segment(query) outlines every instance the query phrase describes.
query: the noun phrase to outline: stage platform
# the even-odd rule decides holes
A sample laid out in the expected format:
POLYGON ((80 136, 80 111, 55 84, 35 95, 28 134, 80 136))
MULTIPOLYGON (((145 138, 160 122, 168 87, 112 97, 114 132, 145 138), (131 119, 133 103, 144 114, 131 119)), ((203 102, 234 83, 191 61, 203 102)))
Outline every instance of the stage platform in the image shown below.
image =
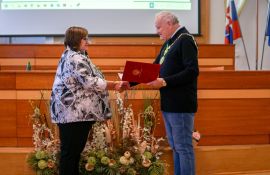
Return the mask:
MULTIPOLYGON (((199 146, 195 147, 196 157, 196 175, 270 175, 270 145, 268 144, 266 145, 245 145, 223 146, 199 146)), ((0 175, 35 175, 35 173, 27 166, 26 161, 26 157, 28 153, 33 149, 31 148, 19 148, 13 147, 5 148, 1 147, 0 150, 0 175)), ((167 171, 167 175, 173 175, 172 159, 170 150, 166 149, 162 158, 168 164, 167 171)))

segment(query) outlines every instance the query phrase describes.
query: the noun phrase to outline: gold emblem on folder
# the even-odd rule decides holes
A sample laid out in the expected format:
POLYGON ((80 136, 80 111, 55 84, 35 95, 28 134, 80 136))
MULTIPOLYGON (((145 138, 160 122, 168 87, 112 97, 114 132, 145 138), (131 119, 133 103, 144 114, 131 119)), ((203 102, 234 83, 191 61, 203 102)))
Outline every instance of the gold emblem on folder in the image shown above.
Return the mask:
POLYGON ((139 76, 141 73, 141 71, 137 69, 135 69, 132 71, 132 75, 137 76, 139 76))

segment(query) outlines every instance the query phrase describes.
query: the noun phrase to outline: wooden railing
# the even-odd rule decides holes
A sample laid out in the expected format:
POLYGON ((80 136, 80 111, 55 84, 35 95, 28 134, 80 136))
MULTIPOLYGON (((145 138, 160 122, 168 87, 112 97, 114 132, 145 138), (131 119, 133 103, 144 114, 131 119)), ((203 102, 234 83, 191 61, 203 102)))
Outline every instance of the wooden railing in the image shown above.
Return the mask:
MULTIPOLYGON (((64 45, 39 45, 35 44, 31 45, 22 45, 0 45, 0 70, 24 70, 29 60, 32 66, 32 69, 37 70, 55 70, 58 63, 60 57, 64 49, 64 45)), ((99 66, 103 70, 122 70, 127 60, 134 61, 148 62, 151 63, 155 58, 158 55, 161 45, 157 44, 93 44, 89 46, 88 52, 93 63, 99 66)), ((201 69, 210 68, 216 68, 228 70, 234 70, 234 45, 214 45, 200 44, 199 47, 199 65, 201 69)))
MULTIPOLYGON (((202 138, 199 144, 204 145, 260 144, 269 144, 270 132, 270 71, 201 71, 199 76, 198 89, 199 106, 195 118, 195 127, 202 133, 202 138)), ((37 103, 40 98, 40 90, 48 90, 48 94, 44 97, 49 100, 50 92, 56 71, 32 71, 28 72, 24 71, 0 71, 0 146, 32 146, 32 126, 29 117, 32 111, 29 100, 33 100, 37 103)), ((147 88, 141 85, 132 90, 128 91, 130 99, 127 102, 132 103, 135 116, 142 111, 145 98, 153 99, 157 105, 155 107, 159 108, 159 91, 147 88)), ((165 136, 163 121, 159 112, 156 117, 160 120, 155 133, 158 136, 165 136)), ((104 71, 106 78, 110 80, 117 79, 117 71, 104 71)), ((112 100, 115 98, 114 93, 110 91, 110 96, 112 100)))

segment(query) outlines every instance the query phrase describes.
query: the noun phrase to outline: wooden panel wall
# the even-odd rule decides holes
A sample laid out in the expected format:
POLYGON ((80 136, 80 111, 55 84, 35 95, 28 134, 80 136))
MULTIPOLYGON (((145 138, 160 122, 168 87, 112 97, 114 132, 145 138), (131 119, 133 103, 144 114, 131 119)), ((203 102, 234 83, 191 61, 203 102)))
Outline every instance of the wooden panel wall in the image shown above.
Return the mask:
MULTIPOLYGON (((24 70, 28 61, 31 63, 33 69, 38 70, 55 70, 57 66, 60 57, 64 49, 64 45, 57 45, 0 45, 0 70, 24 70)), ((122 70, 125 64, 126 60, 135 61, 147 62, 151 63, 155 58, 158 54, 161 46, 160 44, 93 44, 89 46, 88 52, 92 61, 103 70, 122 70)), ((222 69, 229 70, 234 70, 234 54, 235 54, 233 45, 216 45, 200 44, 199 47, 199 65, 201 69, 210 68, 214 68, 218 67, 222 69)))
MULTIPOLYGON (((195 118, 195 126, 202 134, 202 138, 199 144, 204 145, 261 144, 270 144, 270 139, 270 71, 200 71, 198 87, 199 108, 195 118)), ((31 135, 32 137, 32 126, 29 120, 29 114, 31 114, 31 107, 29 103, 29 99, 33 100, 37 102, 40 98, 40 90, 49 90, 45 97, 49 99, 51 89, 55 73, 55 71, 29 71, 31 72, 19 71, 14 72, 8 71, 0 71, 0 146, 32 146, 31 135)), ((159 104, 159 91, 141 86, 139 86, 134 89, 128 91, 129 97, 129 103, 132 103, 136 115, 142 111, 145 98, 156 99, 154 104, 159 104)), ((159 124, 155 133, 158 136, 165 136, 163 122, 160 113, 158 113, 159 124)), ((116 71, 104 71, 106 78, 112 80, 117 79, 116 71)), ((111 100, 115 98, 113 92, 110 92, 111 100)), ((156 110, 159 111, 159 105, 156 110)))

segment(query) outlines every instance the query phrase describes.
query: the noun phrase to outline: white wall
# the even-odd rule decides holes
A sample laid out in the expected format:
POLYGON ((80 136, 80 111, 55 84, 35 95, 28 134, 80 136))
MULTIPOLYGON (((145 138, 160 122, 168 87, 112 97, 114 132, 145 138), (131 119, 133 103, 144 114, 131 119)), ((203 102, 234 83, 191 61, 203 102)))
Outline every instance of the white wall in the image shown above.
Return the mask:
MULTIPOLYGON (((267 14, 267 0, 252 0, 247 0, 247 2, 243 9, 241 15, 240 13, 239 19, 243 37, 245 44, 251 70, 256 70, 256 61, 258 57, 258 70, 260 70, 261 65, 262 49, 265 31, 266 22, 267 14), (258 22, 258 33, 257 30, 257 18, 256 5, 257 1, 259 5, 258 22), (258 44, 258 49, 256 48, 258 44)), ((225 20, 225 13, 224 0, 210 0, 210 32, 209 36, 210 36, 209 42, 212 44, 224 44, 225 20)), ((240 47, 240 48, 236 47, 236 70, 248 70, 244 49, 240 47)), ((265 44, 265 48, 263 62, 263 70, 270 70, 270 46, 267 45, 268 41, 268 37, 265 44)), ((236 4, 239 1, 235 0, 236 4)))

